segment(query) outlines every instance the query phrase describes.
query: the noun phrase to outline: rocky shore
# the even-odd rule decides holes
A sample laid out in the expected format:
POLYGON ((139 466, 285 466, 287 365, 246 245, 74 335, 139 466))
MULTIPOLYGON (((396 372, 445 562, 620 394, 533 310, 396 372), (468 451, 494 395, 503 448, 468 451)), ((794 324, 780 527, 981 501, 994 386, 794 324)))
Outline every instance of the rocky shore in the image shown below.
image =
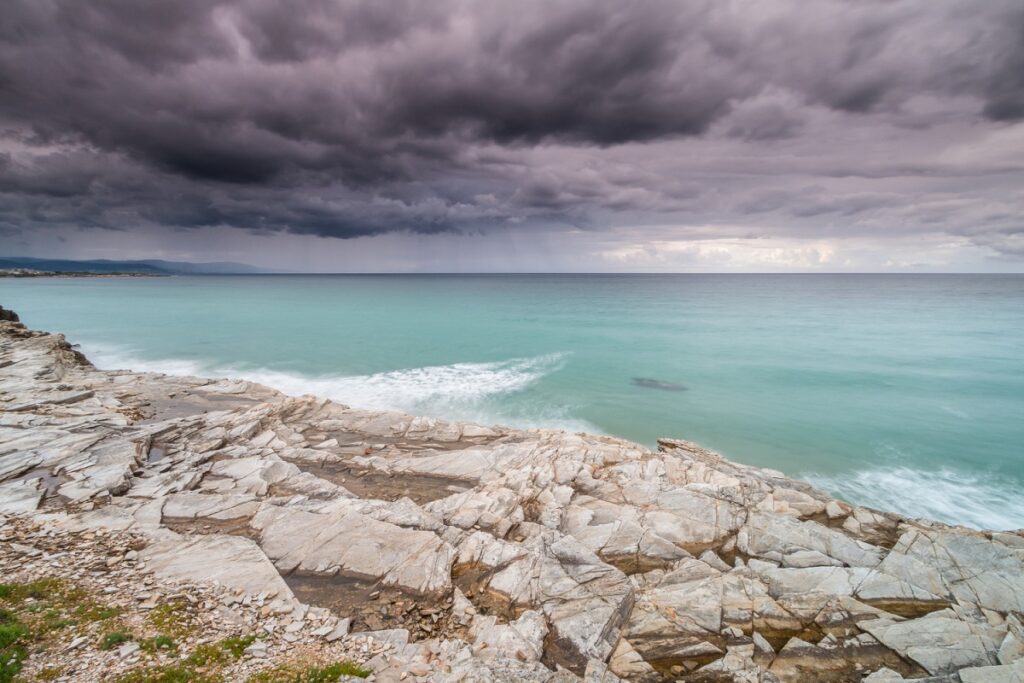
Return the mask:
POLYGON ((619 439, 549 430, 516 430, 352 408, 315 397, 292 398, 250 382, 97 370, 60 335, 31 331, 8 315, 0 318, 0 680, 121 681, 588 681, 936 681, 968 683, 1024 682, 1024 532, 982 532, 851 506, 778 472, 739 465, 687 442, 665 439, 655 451, 619 439))

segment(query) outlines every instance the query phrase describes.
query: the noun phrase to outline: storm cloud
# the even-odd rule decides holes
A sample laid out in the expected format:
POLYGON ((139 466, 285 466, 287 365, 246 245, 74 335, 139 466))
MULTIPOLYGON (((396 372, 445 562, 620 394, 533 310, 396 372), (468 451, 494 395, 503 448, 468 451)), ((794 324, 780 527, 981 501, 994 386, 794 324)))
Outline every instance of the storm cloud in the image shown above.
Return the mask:
POLYGON ((199 231, 227 227, 263 235, 282 233, 351 239, 393 232, 431 234, 556 229, 620 235, 619 249, 676 225, 664 240, 780 238, 954 236, 1008 258, 1021 256, 1024 170, 1024 6, 1019 0, 709 1, 432 2, 321 0, 180 0, 167 4, 129 0, 8 0, 0 20, 0 235, 66 229, 199 231))

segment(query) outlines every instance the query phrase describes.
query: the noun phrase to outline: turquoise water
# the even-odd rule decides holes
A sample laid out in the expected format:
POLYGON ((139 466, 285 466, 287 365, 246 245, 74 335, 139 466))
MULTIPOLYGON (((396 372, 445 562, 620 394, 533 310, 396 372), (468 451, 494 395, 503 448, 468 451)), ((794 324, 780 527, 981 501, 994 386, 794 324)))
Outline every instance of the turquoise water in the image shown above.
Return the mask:
POLYGON ((620 435, 652 446, 660 435, 694 440, 735 460, 808 478, 845 499, 992 529, 1024 526, 1024 276, 884 275, 511 275, 507 276, 252 276, 133 279, 0 279, 0 304, 18 311, 29 326, 63 332, 101 367, 126 367, 196 374, 245 376, 296 394, 317 393, 353 405, 520 426, 550 426, 620 435), (634 377, 686 387, 684 391, 635 384, 634 377))

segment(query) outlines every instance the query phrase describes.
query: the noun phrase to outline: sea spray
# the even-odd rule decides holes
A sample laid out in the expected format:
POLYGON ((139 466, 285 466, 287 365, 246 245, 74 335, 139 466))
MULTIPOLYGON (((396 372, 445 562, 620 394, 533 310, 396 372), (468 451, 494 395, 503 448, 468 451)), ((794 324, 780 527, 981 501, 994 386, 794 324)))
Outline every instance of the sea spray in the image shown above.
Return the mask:
POLYGON ((948 468, 927 471, 900 466, 881 466, 850 473, 828 476, 811 473, 802 474, 802 478, 835 496, 849 502, 882 510, 890 510, 912 517, 923 517, 948 523, 966 525, 981 529, 1008 530, 1020 528, 1024 523, 1024 497, 1001 480, 991 475, 967 473, 948 468))

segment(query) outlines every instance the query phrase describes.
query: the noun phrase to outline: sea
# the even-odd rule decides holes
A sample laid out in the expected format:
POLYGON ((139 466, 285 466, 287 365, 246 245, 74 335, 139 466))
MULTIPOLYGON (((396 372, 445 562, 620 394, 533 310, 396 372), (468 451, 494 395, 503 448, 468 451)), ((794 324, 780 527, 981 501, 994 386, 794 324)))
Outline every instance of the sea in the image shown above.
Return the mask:
POLYGON ((615 435, 653 447, 660 436, 692 440, 737 462, 780 470, 857 504, 986 529, 1024 528, 1024 275, 636 275, 518 274, 514 275, 290 275, 0 279, 0 305, 15 310, 31 328, 62 332, 101 368, 247 378, 295 395, 316 394, 353 406, 520 427, 543 427, 615 435))

